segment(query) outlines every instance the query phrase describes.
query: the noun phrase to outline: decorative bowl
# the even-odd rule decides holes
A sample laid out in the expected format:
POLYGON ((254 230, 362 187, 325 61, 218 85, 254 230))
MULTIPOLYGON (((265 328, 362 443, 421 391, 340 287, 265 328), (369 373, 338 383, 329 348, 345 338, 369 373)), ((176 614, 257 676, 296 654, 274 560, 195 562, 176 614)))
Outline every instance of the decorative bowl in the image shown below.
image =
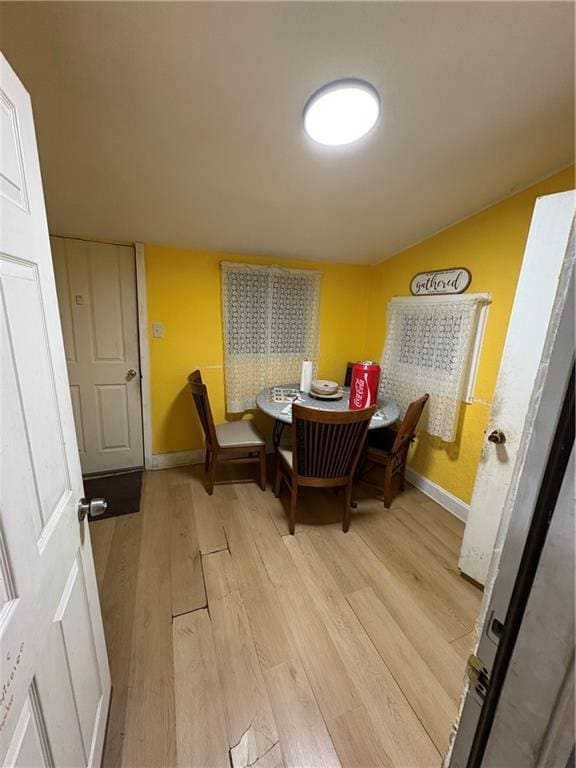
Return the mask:
POLYGON ((313 380, 311 386, 312 390, 317 393, 321 395, 332 395, 337 393, 339 387, 338 383, 330 380, 313 380))

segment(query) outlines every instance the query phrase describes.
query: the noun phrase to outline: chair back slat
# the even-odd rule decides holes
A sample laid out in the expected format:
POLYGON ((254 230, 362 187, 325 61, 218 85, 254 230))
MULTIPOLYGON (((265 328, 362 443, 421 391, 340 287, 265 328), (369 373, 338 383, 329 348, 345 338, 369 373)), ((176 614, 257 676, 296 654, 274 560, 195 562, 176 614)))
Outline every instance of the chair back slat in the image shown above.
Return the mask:
POLYGON ((215 427, 206 386, 202 381, 200 370, 196 370, 188 375, 188 383, 191 390, 194 402, 204 434, 207 446, 214 448, 218 446, 215 427))
POLYGON ((303 477, 321 479, 340 478, 349 476, 354 472, 364 443, 370 419, 376 407, 355 411, 325 411, 292 405, 292 418, 293 459, 296 475, 303 477))
POLYGON ((393 444, 391 450, 392 454, 401 455, 407 451, 410 444, 415 435, 416 428, 425 406, 429 398, 429 394, 426 394, 409 404, 404 417, 398 430, 393 444))

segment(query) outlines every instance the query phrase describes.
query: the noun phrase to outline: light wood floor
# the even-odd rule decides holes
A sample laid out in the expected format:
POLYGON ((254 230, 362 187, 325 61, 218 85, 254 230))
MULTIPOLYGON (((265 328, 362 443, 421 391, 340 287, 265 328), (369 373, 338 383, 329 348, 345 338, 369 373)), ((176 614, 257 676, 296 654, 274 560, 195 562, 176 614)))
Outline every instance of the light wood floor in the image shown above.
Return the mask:
POLYGON ((377 766, 410 768, 440 766, 456 714, 474 624, 482 594, 459 576, 456 564, 463 531, 462 523, 411 486, 387 512, 371 488, 360 489, 349 533, 340 532, 343 496, 320 490, 304 491, 294 538, 289 536, 285 514, 286 494, 279 501, 253 483, 219 485, 211 498, 203 489, 199 467, 145 473, 141 512, 90 524, 112 675, 113 691, 104 766, 208 768, 298 766, 377 766))

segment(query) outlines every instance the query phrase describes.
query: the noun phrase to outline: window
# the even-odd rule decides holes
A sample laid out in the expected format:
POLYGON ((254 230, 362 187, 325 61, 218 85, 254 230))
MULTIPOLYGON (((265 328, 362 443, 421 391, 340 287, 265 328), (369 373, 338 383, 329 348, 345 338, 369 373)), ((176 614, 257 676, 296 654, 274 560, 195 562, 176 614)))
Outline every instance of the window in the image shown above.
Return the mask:
POLYGON ((455 441, 461 400, 470 402, 472 398, 487 310, 490 300, 489 294, 468 294, 470 295, 396 298, 388 305, 388 328, 382 363, 381 392, 399 402, 402 409, 426 392, 430 394, 430 400, 422 424, 426 431, 448 442, 455 441))
POLYGON ((299 381, 302 360, 307 359, 316 361, 318 342, 318 321, 321 272, 300 270, 222 262, 222 294, 224 337, 226 399, 228 412, 235 413, 254 407, 256 394, 265 387, 299 381))

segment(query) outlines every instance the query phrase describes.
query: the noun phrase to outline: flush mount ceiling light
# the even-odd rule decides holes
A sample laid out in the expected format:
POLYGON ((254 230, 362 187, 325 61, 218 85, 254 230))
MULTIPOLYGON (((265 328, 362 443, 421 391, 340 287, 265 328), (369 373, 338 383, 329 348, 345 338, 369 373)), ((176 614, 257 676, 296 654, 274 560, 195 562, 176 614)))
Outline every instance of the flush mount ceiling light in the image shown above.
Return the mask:
POLYGON ((314 93, 307 103, 304 110, 304 126, 306 133, 315 141, 326 146, 339 146, 352 143, 366 135, 376 125, 380 112, 380 101, 378 93, 373 86, 362 80, 347 79, 333 82, 324 86, 314 93))

